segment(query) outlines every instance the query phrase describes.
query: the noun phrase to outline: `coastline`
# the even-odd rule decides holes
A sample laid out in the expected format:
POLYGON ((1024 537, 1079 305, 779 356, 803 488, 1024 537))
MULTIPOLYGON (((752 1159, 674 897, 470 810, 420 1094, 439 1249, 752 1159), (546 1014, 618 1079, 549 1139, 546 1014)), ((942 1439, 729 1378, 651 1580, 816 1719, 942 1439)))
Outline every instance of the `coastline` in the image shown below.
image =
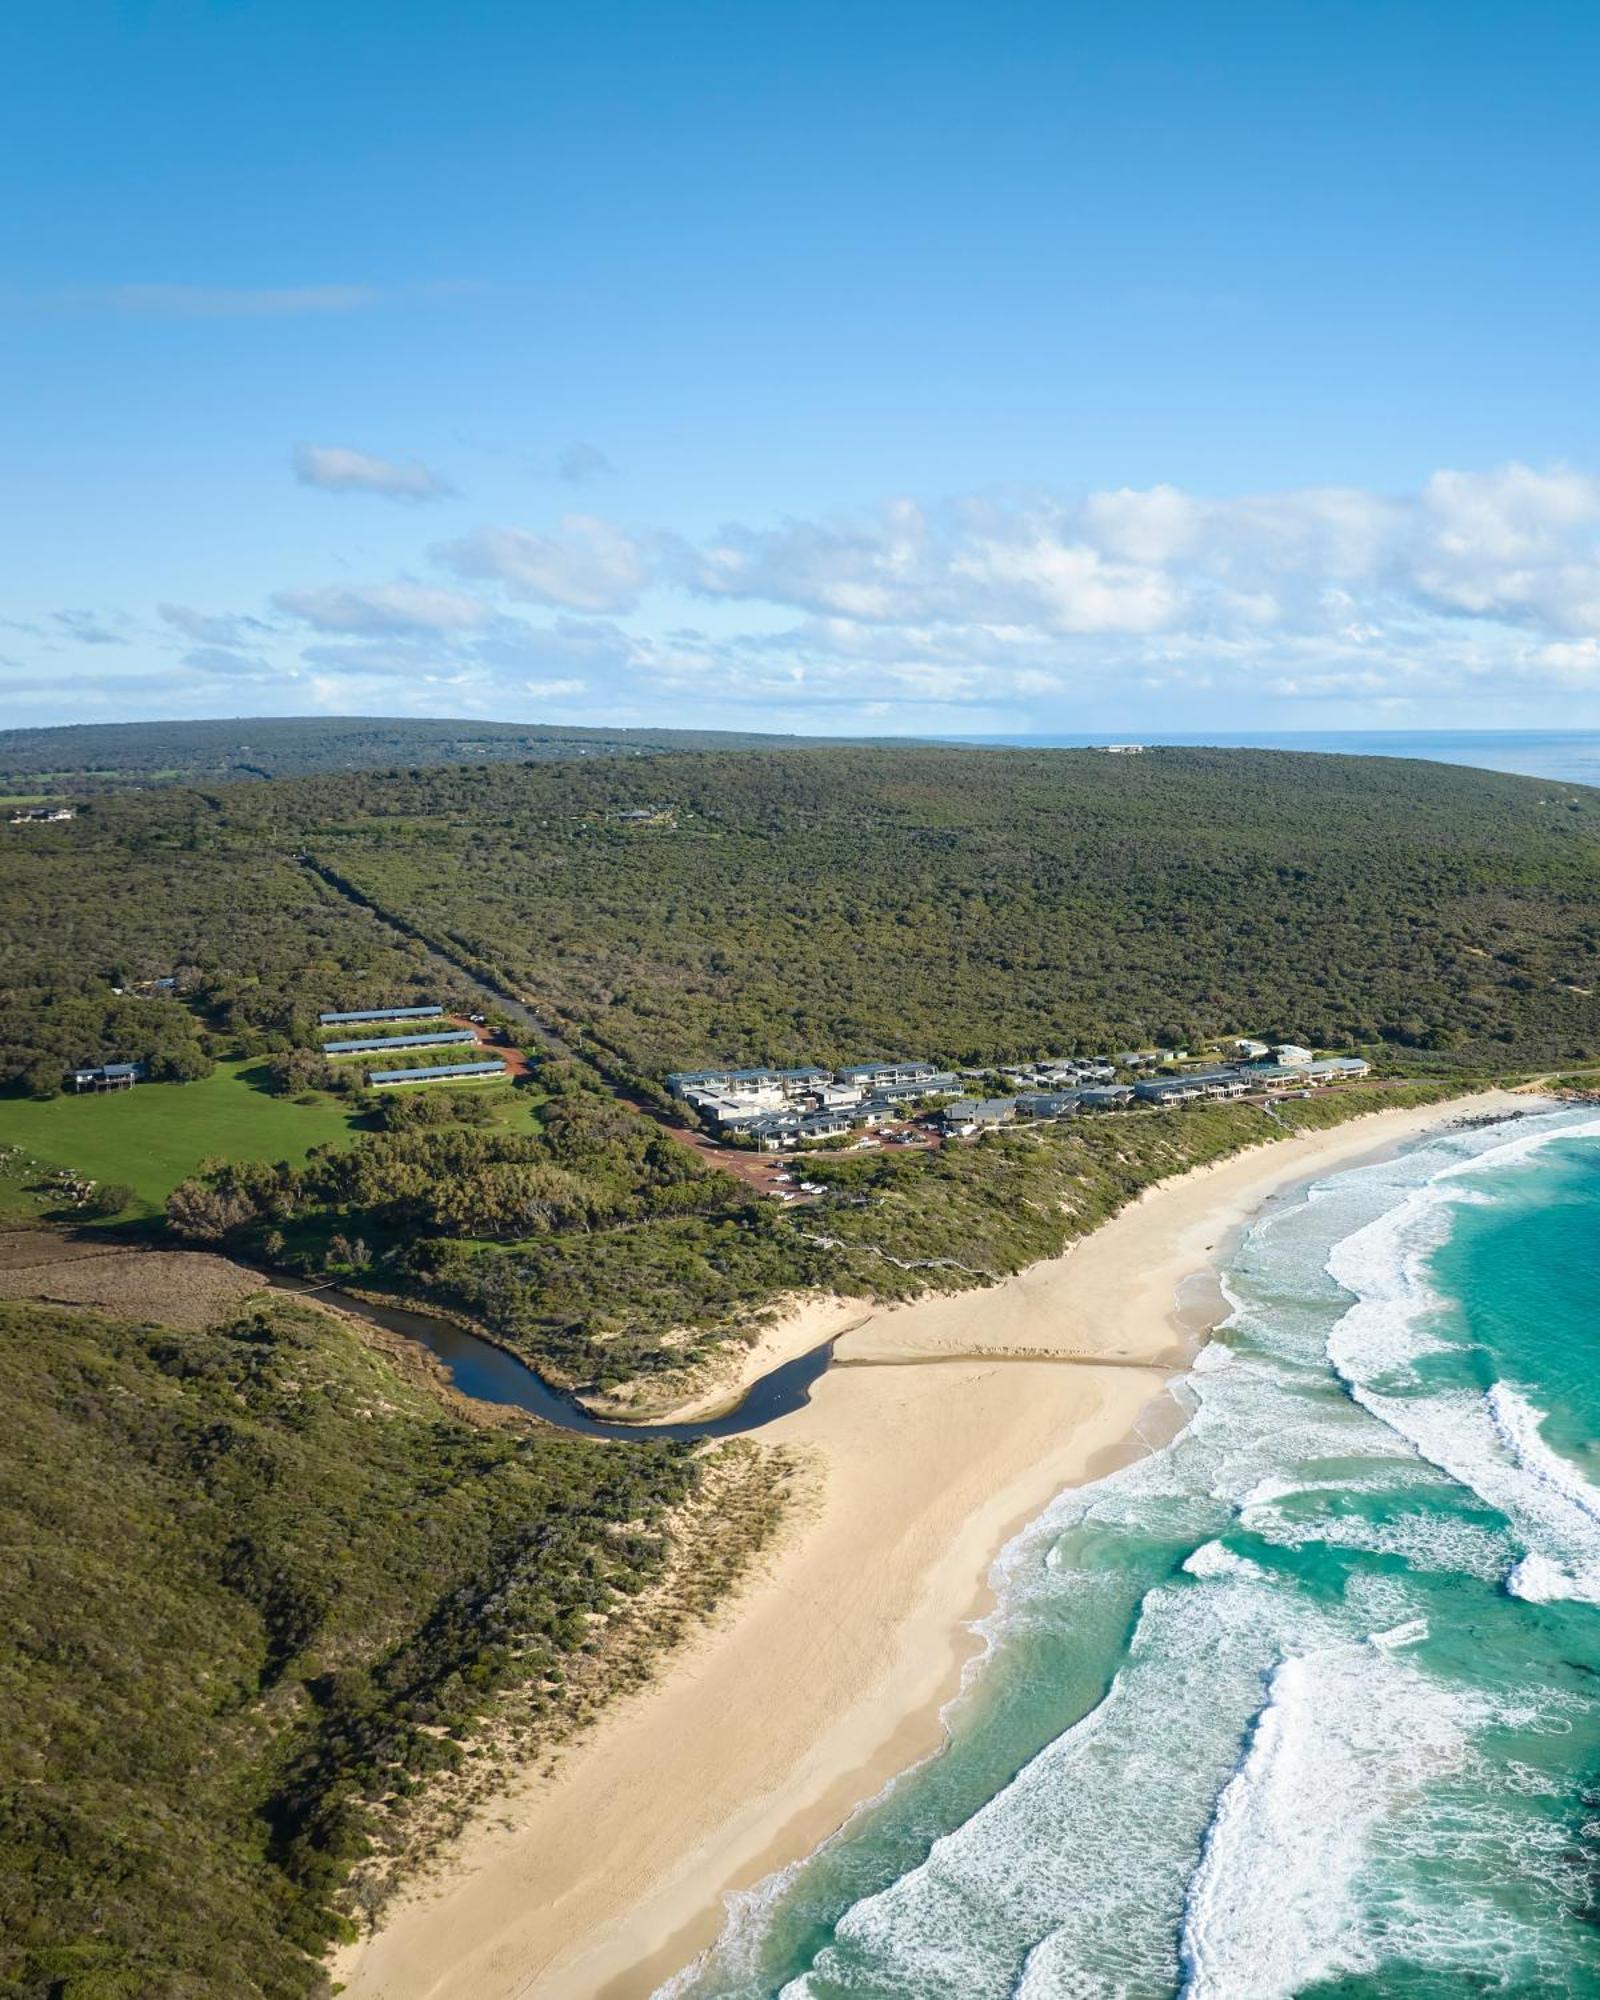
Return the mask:
POLYGON ((1065 1486, 1090 1480, 1170 1435, 1181 1415, 1166 1386, 1221 1314, 1215 1267, 1251 1215, 1314 1178, 1381 1157, 1426 1131, 1465 1117, 1521 1109, 1528 1097, 1497 1090, 1421 1109, 1374 1112, 1333 1129, 1276 1141, 1157 1185, 1064 1254, 991 1288, 878 1309, 839 1338, 835 1362, 804 1408, 760 1433, 803 1454, 816 1471, 809 1504, 726 1615, 677 1654, 654 1686, 620 1703, 546 1775, 527 1777, 466 1834, 445 1870, 403 1896, 377 1935, 341 1952, 332 1970, 352 2000, 640 1999, 696 1955, 720 1928, 723 1896, 804 1855, 899 1772, 939 1747, 942 1712, 979 1648, 969 1626, 990 1604, 987 1578, 996 1553, 1065 1486))

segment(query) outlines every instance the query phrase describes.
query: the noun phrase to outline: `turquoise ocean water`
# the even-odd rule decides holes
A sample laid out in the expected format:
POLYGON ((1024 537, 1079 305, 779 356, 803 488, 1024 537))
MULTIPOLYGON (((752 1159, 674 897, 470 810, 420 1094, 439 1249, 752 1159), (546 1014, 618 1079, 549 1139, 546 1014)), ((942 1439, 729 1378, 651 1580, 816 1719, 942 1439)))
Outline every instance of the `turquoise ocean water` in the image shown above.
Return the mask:
POLYGON ((1600 1995, 1600 1114, 1578 1107, 1440 1135, 1398 1157, 1278 1198, 1245 1233, 1225 1277, 1233 1314, 1181 1390, 1190 1419, 1169 1447, 1057 1502, 1001 1556, 986 1650, 950 1711, 944 1752, 902 1776, 815 1855, 735 1902, 713 1952, 663 1990, 677 2000, 915 1996, 917 2000, 1256 2000, 1316 1996, 1600 1995))

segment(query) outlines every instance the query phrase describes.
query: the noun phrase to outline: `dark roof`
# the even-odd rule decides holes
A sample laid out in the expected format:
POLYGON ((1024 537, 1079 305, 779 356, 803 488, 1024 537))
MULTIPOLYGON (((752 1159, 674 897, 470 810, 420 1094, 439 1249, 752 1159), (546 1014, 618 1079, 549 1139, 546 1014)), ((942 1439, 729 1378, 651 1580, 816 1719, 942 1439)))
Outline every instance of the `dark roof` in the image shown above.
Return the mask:
POLYGON ((319 1025, 325 1025, 394 1019, 422 1019, 440 1016, 444 1010, 438 1005, 371 1009, 337 1012, 325 1011, 319 1014, 319 1025))
POLYGON ((406 1081, 471 1076, 505 1072, 505 1063, 497 1061, 431 1066, 410 1069, 371 1071, 368 1077, 369 1084, 382 1084, 406 1081))
POLYGON ((477 1038, 470 1029, 440 1031, 417 1035, 383 1036, 334 1041, 321 1044, 321 1052, 325 1054, 343 1054, 361 1052, 380 1052, 387 1049, 407 1049, 475 1042, 477 1038))

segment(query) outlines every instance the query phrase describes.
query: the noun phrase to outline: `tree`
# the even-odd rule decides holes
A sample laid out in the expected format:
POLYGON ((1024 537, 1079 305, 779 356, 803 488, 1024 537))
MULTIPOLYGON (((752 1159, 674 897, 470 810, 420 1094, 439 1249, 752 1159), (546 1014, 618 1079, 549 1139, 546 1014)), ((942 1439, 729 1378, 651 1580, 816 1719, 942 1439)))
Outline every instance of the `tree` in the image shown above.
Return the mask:
POLYGON ((84 1205, 85 1211, 90 1216, 103 1219, 118 1215, 133 1205, 137 1197, 133 1187, 124 1183, 106 1182, 96 1186, 87 1198, 84 1205))
POLYGON ((26 1094, 34 1099, 47 1100, 59 1096, 62 1085, 62 1071, 57 1063, 47 1058, 41 1058, 29 1064, 22 1073, 22 1082, 26 1094))

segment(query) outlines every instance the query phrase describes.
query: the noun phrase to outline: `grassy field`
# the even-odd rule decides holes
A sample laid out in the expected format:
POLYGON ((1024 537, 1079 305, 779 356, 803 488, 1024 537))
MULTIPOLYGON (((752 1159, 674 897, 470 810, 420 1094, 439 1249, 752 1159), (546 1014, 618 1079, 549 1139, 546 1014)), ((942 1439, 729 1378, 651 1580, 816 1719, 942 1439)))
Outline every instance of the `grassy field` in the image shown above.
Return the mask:
MULTIPOLYGON (((262 1066, 249 1062, 220 1063, 211 1077, 188 1084, 142 1084, 127 1092, 101 1095, 66 1095, 47 1101, 17 1099, 0 1102, 0 1143, 18 1146, 44 1167, 72 1168, 98 1181, 126 1183, 135 1189, 143 1211, 159 1212, 167 1194, 206 1158, 302 1162, 312 1147, 347 1139, 355 1129, 356 1115, 347 1103, 325 1096, 308 1105, 270 1095, 258 1085, 262 1066)), ((13 1214, 27 1211, 27 1199, 13 1177, 0 1195, 0 1205, 13 1214)))

